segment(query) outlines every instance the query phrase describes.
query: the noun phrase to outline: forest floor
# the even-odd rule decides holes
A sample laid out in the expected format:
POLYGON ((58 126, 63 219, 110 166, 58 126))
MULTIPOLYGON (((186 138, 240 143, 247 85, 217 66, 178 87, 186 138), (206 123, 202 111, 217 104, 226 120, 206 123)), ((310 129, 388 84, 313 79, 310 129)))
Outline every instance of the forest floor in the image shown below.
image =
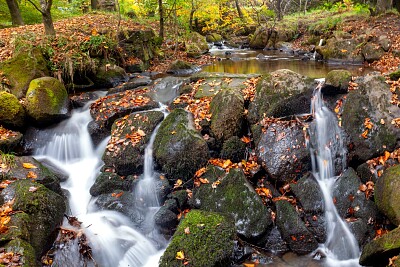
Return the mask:
MULTIPOLYGON (((117 16, 110 16, 110 14, 99 14, 91 13, 81 16, 60 20, 54 23, 57 34, 56 38, 49 38, 44 35, 44 31, 43 24, 28 25, 24 26, 0 29, 0 62, 11 58, 15 50, 22 45, 30 45, 34 47, 43 46, 46 44, 50 44, 52 48, 52 55, 51 60, 55 63, 59 63, 69 56, 84 43, 88 41, 93 34, 106 31, 117 33, 119 21, 117 16)), ((389 52, 380 60, 371 64, 375 69, 384 73, 390 72, 396 70, 400 64, 400 57, 393 57, 392 50, 400 50, 400 26, 398 22, 399 16, 395 14, 388 14, 383 16, 354 19, 347 20, 339 25, 337 30, 342 30, 350 33, 355 37, 362 34, 368 33, 370 38, 378 37, 380 35, 387 35, 391 41, 392 46, 389 52)), ((172 37, 167 37, 162 47, 164 57, 153 61, 149 70, 163 72, 168 68, 169 64, 172 60, 181 59, 199 65, 207 64, 211 62, 215 59, 207 54, 198 59, 188 58, 185 52, 179 47, 183 44, 178 42, 178 49, 175 49, 175 42, 172 37)), ((149 27, 156 30, 158 29, 158 22, 149 23, 137 22, 130 20, 120 20, 120 28, 139 29, 149 27)), ((308 47, 302 47, 301 44, 308 33, 303 33, 300 38, 294 41, 294 46, 298 48, 308 49, 308 47)))

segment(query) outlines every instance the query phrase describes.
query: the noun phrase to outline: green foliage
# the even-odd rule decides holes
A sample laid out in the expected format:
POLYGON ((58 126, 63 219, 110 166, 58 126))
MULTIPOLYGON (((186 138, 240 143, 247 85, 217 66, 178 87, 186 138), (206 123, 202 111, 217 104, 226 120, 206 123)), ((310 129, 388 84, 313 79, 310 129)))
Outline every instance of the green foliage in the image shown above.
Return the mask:
POLYGON ((0 149, 0 164, 5 164, 8 168, 12 168, 16 166, 15 159, 15 155, 11 153, 7 153, 3 152, 0 149))

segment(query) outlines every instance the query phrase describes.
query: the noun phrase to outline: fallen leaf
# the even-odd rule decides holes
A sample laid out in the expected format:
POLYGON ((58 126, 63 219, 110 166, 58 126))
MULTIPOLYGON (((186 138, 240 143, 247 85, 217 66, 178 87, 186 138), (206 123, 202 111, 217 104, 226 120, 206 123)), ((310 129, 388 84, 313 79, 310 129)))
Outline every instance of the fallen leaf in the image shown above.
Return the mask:
POLYGON ((181 186, 183 182, 181 179, 179 179, 175 182, 174 186, 174 190, 175 189, 181 186))
POLYGON ((33 171, 29 171, 27 174, 26 178, 31 179, 36 179, 37 177, 37 173, 36 175, 33 171))
POLYGON ((31 187, 30 186, 28 190, 29 192, 33 192, 37 191, 37 187, 32 186, 31 187))
POLYGON ((176 131, 172 131, 171 133, 172 135, 176 134, 176 131))
POLYGON ((190 230, 189 227, 186 227, 184 230, 185 234, 190 234, 190 230))
POLYGON ((178 251, 176 254, 176 259, 180 260, 184 260, 185 256, 184 257, 184 252, 182 251, 178 251))
POLYGON ((36 168, 38 167, 36 166, 31 163, 23 163, 23 167, 27 169, 31 169, 36 168))
POLYGON ((138 132, 138 134, 142 137, 146 136, 145 132, 139 128, 137 132, 138 132))
POLYGON ((119 193, 112 193, 111 196, 117 198, 121 197, 122 196, 124 192, 123 191, 119 193))

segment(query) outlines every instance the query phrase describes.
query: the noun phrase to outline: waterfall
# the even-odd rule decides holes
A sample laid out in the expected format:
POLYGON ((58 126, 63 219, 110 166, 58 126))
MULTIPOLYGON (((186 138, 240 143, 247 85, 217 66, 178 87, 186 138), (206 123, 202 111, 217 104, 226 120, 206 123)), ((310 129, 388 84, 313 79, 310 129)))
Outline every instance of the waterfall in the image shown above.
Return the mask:
MULTIPOLYGON (((316 60, 317 51, 315 50, 313 54, 313 60, 316 60)), ((318 46, 322 46, 323 42, 323 39, 320 39, 318 46)))
POLYGON ((318 182, 324 197, 325 209, 325 216, 327 236, 326 242, 319 247, 320 251, 326 255, 326 259, 328 266, 359 266, 358 261, 360 253, 357 241, 344 220, 339 216, 332 198, 332 190, 336 179, 335 172, 335 164, 339 171, 343 171, 345 160, 345 151, 340 131, 335 114, 330 111, 328 107, 326 107, 322 98, 321 89, 324 81, 319 81, 319 84, 315 90, 312 100, 311 111, 314 117, 314 120, 310 127, 310 150, 312 161, 312 171, 318 182), (336 157, 341 159, 342 164, 337 164, 336 157))
MULTIPOLYGON (((88 238, 97 266, 118 266, 122 267, 149 266, 149 261, 153 262, 158 261, 160 253, 151 240, 155 239, 153 234, 152 239, 137 231, 127 217, 115 211, 101 211, 89 212, 89 208, 92 199, 89 190, 99 172, 102 165, 101 157, 105 149, 108 139, 104 140, 97 148, 93 147, 90 136, 87 130, 87 125, 92 119, 89 112, 89 104, 82 109, 73 111, 71 118, 61 123, 55 128, 44 130, 53 136, 50 142, 35 151, 35 158, 49 162, 65 172, 69 178, 61 185, 69 194, 69 214, 82 222, 82 230, 88 238)), ((79 259, 79 254, 68 250, 68 245, 57 253, 54 259, 55 266, 85 266, 79 259)), ((152 150, 155 134, 154 132, 151 141, 146 150, 145 173, 143 181, 148 184, 140 187, 145 188, 151 187, 153 179, 152 150)), ((141 193, 146 206, 151 207, 148 218, 151 218, 158 209, 159 204, 151 189, 141 193)), ((66 221, 62 227, 71 228, 66 221)))

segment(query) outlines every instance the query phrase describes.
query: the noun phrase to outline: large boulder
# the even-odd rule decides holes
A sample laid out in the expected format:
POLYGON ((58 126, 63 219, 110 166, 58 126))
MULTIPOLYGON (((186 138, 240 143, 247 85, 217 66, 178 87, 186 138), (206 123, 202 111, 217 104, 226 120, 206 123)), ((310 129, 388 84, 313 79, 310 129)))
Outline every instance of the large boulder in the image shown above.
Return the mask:
POLYGON ((359 263, 364 266, 388 266, 389 258, 399 255, 400 249, 400 228, 397 228, 372 241, 365 246, 360 257, 359 263))
POLYGON ((214 136, 218 141, 222 142, 236 135, 240 134, 242 128, 244 109, 244 100, 242 95, 240 91, 233 90, 229 89, 223 89, 225 90, 220 90, 210 103, 211 123, 211 130, 214 136))
POLYGON ((184 181, 191 179, 195 172, 206 163, 209 157, 209 153, 207 144, 200 134, 195 130, 192 115, 184 110, 182 109, 174 109, 162 123, 156 135, 154 145, 154 157, 156 163, 167 176, 168 179, 173 182, 180 178, 184 181))
POLYGON ((359 49, 359 45, 362 44, 363 40, 359 38, 360 39, 344 39, 337 35, 327 40, 325 46, 316 46, 316 51, 322 56, 324 60, 344 62, 355 63, 363 63, 364 59, 359 49))
POLYGON ((348 91, 349 83, 352 79, 352 75, 350 71, 346 70, 332 70, 327 74, 325 82, 321 90, 322 94, 325 95, 331 95, 347 93, 348 91))
POLYGON ((45 125, 56 122, 67 117, 69 110, 69 101, 67 92, 63 84, 57 79, 50 77, 43 77, 32 80, 26 94, 26 110, 28 115, 39 125, 45 125))
POLYGON ((95 197, 100 195, 103 194, 111 194, 113 191, 118 190, 129 191, 133 188, 132 187, 133 180, 131 176, 126 177, 122 177, 115 173, 109 172, 101 172, 97 177, 94 183, 91 187, 90 190, 90 194, 95 197))
POLYGON ((187 40, 185 42, 185 49, 189 57, 193 57, 195 58, 200 56, 208 51, 208 45, 205 37, 200 34, 196 32, 192 32, 187 36, 187 40))
POLYGON ((170 74, 177 75, 187 75, 192 74, 201 70, 198 66, 191 64, 191 63, 180 60, 176 60, 172 62, 171 63, 166 72, 170 74))
POLYGON ((119 83, 128 81, 128 76, 123 68, 120 67, 116 65, 112 65, 108 64, 107 65, 103 65, 98 68, 96 72, 94 77, 91 77, 95 87, 98 88, 109 88, 117 86, 119 83))
POLYGON ((184 262, 188 259, 190 264, 194 266, 207 266, 212 267, 223 266, 227 266, 231 263, 231 259, 234 249, 234 236, 235 230, 234 223, 229 219, 218 213, 195 210, 191 210, 186 216, 179 225, 170 242, 159 262, 159 266, 182 266, 184 262))
POLYGON ((362 48, 362 54, 364 57, 365 61, 368 61, 366 62, 371 63, 375 61, 380 59, 384 54, 385 53, 384 49, 377 44, 369 42, 362 48))
POLYGON ((358 85, 358 90, 353 90, 349 92, 343 105, 342 120, 342 124, 344 129, 349 136, 349 140, 352 145, 352 150, 349 151, 349 159, 358 162, 364 162, 371 158, 381 155, 386 150, 390 151, 394 149, 400 137, 400 129, 391 125, 391 121, 395 118, 400 116, 400 108, 391 104, 391 97, 389 85, 385 81, 384 77, 376 73, 371 74, 355 80, 358 85))
POLYGON ((310 253, 311 252, 318 248, 318 243, 314 236, 307 228, 304 223, 300 218, 295 209, 288 201, 284 200, 280 200, 275 203, 276 205, 276 224, 283 238, 293 252, 301 255, 310 253))
POLYGON ((263 167, 272 178, 281 182, 289 182, 294 179, 299 178, 307 171, 311 168, 309 149, 306 146, 306 142, 303 131, 303 126, 296 121, 278 121, 269 125, 265 132, 262 133, 259 142, 257 143, 256 150, 257 156, 263 167))
POLYGON ((312 88, 313 80, 287 69, 282 69, 263 76, 262 80, 257 85, 254 101, 250 103, 248 118, 252 124, 256 123, 264 117, 262 116, 273 117, 280 117, 309 112, 311 103, 312 88))
POLYGON ((226 214, 230 214, 234 218, 238 234, 247 240, 259 242, 261 237, 265 236, 272 223, 271 216, 261 199, 253 189, 241 169, 231 169, 227 175, 217 167, 211 166, 202 178, 207 179, 210 183, 203 184, 193 190, 192 205, 196 208, 209 211, 220 212, 226 214))
POLYGON ((10 60, 0 64, 0 69, 11 83, 10 92, 14 95, 19 99, 25 97, 27 91, 30 83, 33 79, 38 78, 45 76, 49 76, 49 72, 47 67, 47 63, 39 49, 35 49, 25 52, 24 51, 17 54, 10 60))
POLYGON ((124 176, 132 174, 139 174, 142 172, 144 163, 144 151, 156 126, 163 120, 164 114, 159 111, 147 111, 149 112, 137 113, 133 113, 115 121, 111 130, 111 138, 108 143, 105 151, 103 155, 103 160, 106 166, 115 168, 116 172, 121 175, 124 176))
POLYGON ((15 199, 12 208, 16 211, 21 211, 29 215, 29 228, 30 236, 29 241, 35 251, 36 257, 38 258, 51 247, 58 233, 57 229, 62 222, 64 214, 66 210, 66 205, 62 196, 48 189, 44 186, 26 179, 27 180, 18 180, 9 185, 0 194, 1 202, 3 203, 15 199))
POLYGON ((396 225, 400 225, 400 170, 400 165, 396 165, 387 169, 383 174, 378 180, 375 186, 375 202, 379 210, 390 219, 391 222, 396 225))
POLYGON ((2 91, 0 94, 0 125, 3 125, 7 127, 15 128, 19 128, 23 127, 25 120, 25 111, 23 107, 16 97, 13 94, 2 91))

